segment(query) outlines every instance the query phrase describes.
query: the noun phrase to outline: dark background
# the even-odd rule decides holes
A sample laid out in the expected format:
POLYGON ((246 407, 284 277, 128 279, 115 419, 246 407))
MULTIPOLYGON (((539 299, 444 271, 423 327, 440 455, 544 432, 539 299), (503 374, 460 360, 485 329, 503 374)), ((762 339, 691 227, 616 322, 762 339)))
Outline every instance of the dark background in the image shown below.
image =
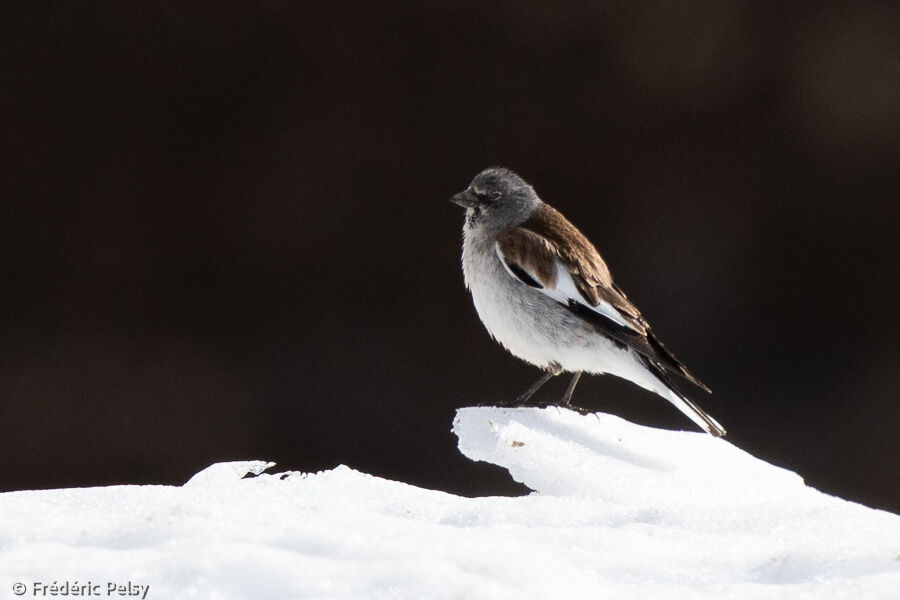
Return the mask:
MULTIPOLYGON (((4 7, 0 90, 3 164, 0 212, 0 490, 128 483, 179 483, 214 461, 274 459, 280 468, 313 471, 344 463, 366 472, 461 494, 520 493, 504 471, 464 460, 449 430, 455 407, 515 397, 539 375, 488 339, 464 289, 459 262, 463 214, 446 200, 488 164, 515 168, 597 244, 619 282, 670 348, 715 391, 696 399, 728 428, 731 442, 766 460, 797 471, 819 489, 878 507, 900 511, 898 371, 900 320, 898 169, 900 157, 900 12, 889 4, 858 2, 845 6, 773 2, 621 2, 561 5, 546 2, 333 4, 284 1, 240 4, 96 2, 4 7)), ((657 427, 696 429, 666 401, 610 378, 584 379, 575 398, 583 405, 657 427)), ((549 385, 546 398, 562 393, 562 380, 549 385)))

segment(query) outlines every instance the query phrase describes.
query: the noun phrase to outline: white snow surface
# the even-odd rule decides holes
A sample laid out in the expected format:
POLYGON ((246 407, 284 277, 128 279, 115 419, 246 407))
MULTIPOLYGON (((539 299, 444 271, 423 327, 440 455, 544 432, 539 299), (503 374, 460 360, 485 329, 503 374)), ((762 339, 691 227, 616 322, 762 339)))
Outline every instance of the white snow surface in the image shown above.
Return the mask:
POLYGON ((51 596, 35 592, 35 584, 103 585, 94 597, 107 597, 107 583, 148 586, 146 598, 226 598, 230 599, 343 598, 601 599, 758 598, 900 598, 900 517, 826 495, 806 486, 798 475, 760 461, 723 440, 699 433, 655 430, 603 414, 585 416, 554 408, 538 409, 466 408, 459 411, 453 426, 462 452, 471 459, 498 464, 536 492, 526 496, 466 498, 370 476, 343 466, 325 472, 266 474, 272 463, 256 461, 215 464, 180 486, 123 486, 0 493, 0 597, 15 598, 13 585, 24 584, 26 598, 51 596))

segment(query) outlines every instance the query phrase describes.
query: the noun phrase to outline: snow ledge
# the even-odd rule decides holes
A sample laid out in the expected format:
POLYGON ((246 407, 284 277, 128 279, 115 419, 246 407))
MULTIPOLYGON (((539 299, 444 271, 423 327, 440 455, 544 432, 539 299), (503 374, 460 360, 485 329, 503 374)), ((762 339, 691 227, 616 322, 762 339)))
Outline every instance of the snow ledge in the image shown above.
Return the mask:
POLYGON ((273 464, 262 461, 213 464, 181 486, 128 486, 0 493, 0 590, 22 582, 30 598, 36 581, 111 581, 150 585, 147 598, 584 598, 611 597, 634 598, 895 598, 900 585, 900 517, 828 496, 804 485, 800 476, 760 461, 723 440, 699 433, 664 431, 638 426, 609 415, 583 415, 560 409, 467 408, 459 410, 453 425, 461 452, 472 459, 500 465, 535 492, 525 497, 464 498, 366 475, 344 466, 318 473, 265 473, 273 464))

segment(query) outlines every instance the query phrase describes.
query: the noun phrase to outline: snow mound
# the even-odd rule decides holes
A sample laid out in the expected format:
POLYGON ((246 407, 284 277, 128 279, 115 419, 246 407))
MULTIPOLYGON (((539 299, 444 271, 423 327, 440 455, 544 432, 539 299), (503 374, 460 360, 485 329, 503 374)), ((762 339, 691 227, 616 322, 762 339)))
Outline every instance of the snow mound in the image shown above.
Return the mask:
POLYGON ((366 475, 344 466, 320 473, 265 473, 273 464, 261 461, 213 464, 181 486, 128 486, 0 493, 0 590, 24 591, 24 597, 43 597, 37 586, 94 584, 98 597, 108 597, 109 584, 144 588, 146 598, 378 598, 766 598, 897 598, 900 587, 900 517, 822 494, 805 486, 797 475, 761 462, 724 441, 702 434, 653 430, 605 414, 584 416, 560 409, 467 408, 459 411, 453 426, 462 452, 470 458, 500 465, 536 492, 524 497, 463 498, 366 475))
POLYGON ((602 414, 583 416, 572 411, 551 407, 544 409, 467 408, 459 410, 454 426, 461 452, 472 460, 489 462, 506 468, 516 480, 545 495, 591 498, 620 504, 664 506, 679 510, 696 510, 704 513, 715 507, 742 507, 814 494, 795 473, 778 468, 756 459, 722 439, 702 433, 661 430, 637 426, 614 416, 602 414))
POLYGON ((656 583, 668 582, 667 598, 680 586, 686 598, 733 592, 743 597, 784 597, 804 591, 818 598, 866 591, 862 597, 900 598, 900 517, 833 497, 805 486, 800 476, 761 461, 721 439, 702 433, 667 431, 638 426, 608 414, 583 415, 552 407, 544 409, 467 408, 459 410, 454 425, 461 452, 472 459, 506 467, 514 478, 542 495, 559 499, 561 509, 572 501, 588 523, 583 542, 594 535, 595 549, 607 548, 595 557, 612 580, 617 568, 656 583), (778 588, 772 584, 794 584, 778 588))

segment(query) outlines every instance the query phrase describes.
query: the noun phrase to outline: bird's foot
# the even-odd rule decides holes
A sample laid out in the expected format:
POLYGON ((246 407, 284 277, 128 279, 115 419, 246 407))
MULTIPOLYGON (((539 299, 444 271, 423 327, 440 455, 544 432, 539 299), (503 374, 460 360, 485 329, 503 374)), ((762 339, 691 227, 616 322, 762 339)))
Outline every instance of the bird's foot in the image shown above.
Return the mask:
POLYGON ((582 415, 587 415, 592 414, 596 412, 571 403, 569 403, 564 405, 560 404, 558 408, 571 410, 577 412, 582 415))
POLYGON ((594 411, 582 407, 570 402, 566 403, 562 402, 538 400, 540 401, 531 401, 526 404, 521 404, 515 405, 516 407, 529 408, 546 408, 553 407, 562 410, 570 410, 578 413, 582 415, 592 414, 594 411))
POLYGON ((596 412, 571 403, 565 404, 560 402, 546 401, 541 400, 537 401, 528 399, 523 400, 519 397, 512 401, 489 403, 481 403, 476 406, 483 407, 508 408, 544 408, 555 407, 559 409, 571 410, 582 415, 588 415, 596 412))

